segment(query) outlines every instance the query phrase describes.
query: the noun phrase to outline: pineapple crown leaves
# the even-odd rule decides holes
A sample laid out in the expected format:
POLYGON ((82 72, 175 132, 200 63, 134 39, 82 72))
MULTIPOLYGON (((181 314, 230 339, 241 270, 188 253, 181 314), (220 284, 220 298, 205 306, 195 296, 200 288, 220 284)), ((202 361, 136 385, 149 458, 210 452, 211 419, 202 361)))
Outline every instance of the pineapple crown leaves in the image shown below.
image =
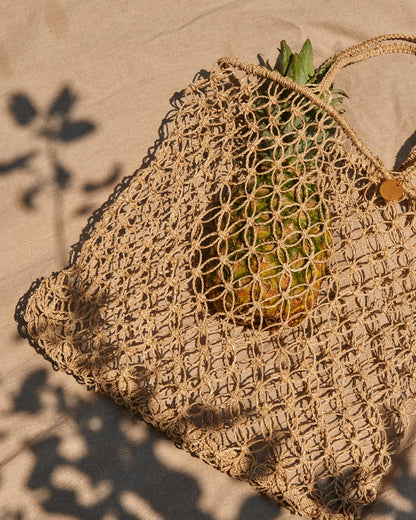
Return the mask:
POLYGON ((299 84, 305 84, 314 81, 310 81, 315 76, 315 69, 313 63, 313 52, 311 43, 308 38, 304 43, 300 52, 298 53, 294 53, 287 44, 285 40, 282 39, 280 51, 280 60, 278 60, 277 69, 283 76, 289 77, 299 84))
MULTIPOLYGON (((285 40, 281 41, 278 58, 274 67, 270 64, 269 60, 263 62, 265 67, 271 71, 277 71, 283 76, 288 77, 299 84, 316 84, 321 81, 332 64, 332 60, 328 61, 316 70, 313 63, 313 49, 310 39, 306 39, 299 53, 293 52, 285 40)), ((348 97, 344 91, 340 90, 331 89, 332 94, 341 97, 333 97, 330 103, 334 106, 342 102, 342 97, 348 97)))
POLYGON ((279 50, 279 55, 275 66, 273 68, 268 59, 265 63, 266 68, 271 71, 278 71, 283 76, 289 77, 294 81, 301 84, 311 83, 315 75, 315 69, 313 63, 313 52, 311 43, 308 38, 304 43, 300 52, 295 54, 288 45, 285 40, 281 40, 281 46, 279 50))
MULTIPOLYGON (((265 61, 259 56, 260 63, 269 70, 277 72, 281 75, 289 78, 299 84, 319 84, 333 63, 334 58, 328 60, 316 70, 313 63, 313 50, 311 42, 308 38, 304 43, 299 53, 293 52, 285 40, 281 41, 279 52, 275 66, 271 65, 269 61, 265 61)), ((283 140, 286 144, 284 153, 288 161, 295 161, 295 155, 299 152, 303 152, 312 147, 310 153, 313 154, 313 143, 321 143, 325 137, 333 133, 334 129, 326 129, 325 134, 321 132, 316 134, 313 126, 308 127, 307 139, 304 143, 292 144, 293 134, 305 123, 312 123, 315 118, 315 110, 303 114, 302 118, 298 117, 291 118, 290 110, 285 111, 287 103, 282 106, 279 118, 282 125, 283 140)), ((263 101, 255 102, 254 104, 262 133, 263 139, 258 151, 259 157, 269 158, 274 145, 274 138, 269 129, 269 116, 270 109, 265 109, 263 101)), ((344 97, 349 97, 341 90, 337 90, 331 87, 328 99, 329 104, 334 107, 342 103, 344 97)), ((258 89, 259 100, 268 96, 268 81, 258 89)), ((272 107, 274 114, 279 112, 276 107, 272 107)), ((321 98, 327 97, 328 93, 322 93, 321 98)))

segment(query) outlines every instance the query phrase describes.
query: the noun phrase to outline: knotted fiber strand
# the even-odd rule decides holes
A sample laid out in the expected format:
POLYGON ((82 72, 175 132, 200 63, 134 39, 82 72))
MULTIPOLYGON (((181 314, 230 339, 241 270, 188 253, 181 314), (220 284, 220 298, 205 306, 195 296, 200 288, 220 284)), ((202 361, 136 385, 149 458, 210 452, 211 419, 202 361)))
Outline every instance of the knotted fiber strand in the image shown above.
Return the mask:
POLYGON ((350 520, 359 518, 362 507, 371 503, 415 408, 415 369, 416 231, 414 190, 409 180, 411 161, 393 175, 356 135, 318 86, 301 86, 268 70, 227 59, 219 61, 208 77, 190 85, 168 135, 149 165, 137 171, 106 207, 67 268, 37 282, 19 304, 17 314, 32 345, 54 365, 96 391, 104 393, 169 436, 176 445, 235 478, 248 481, 262 493, 288 507, 293 512, 312 519, 350 520), (266 227, 271 248, 265 252, 275 262, 280 295, 273 300, 264 288, 270 277, 263 271, 257 237, 266 227), (378 193, 378 183, 387 176, 401 180, 406 194, 400 202, 385 201, 378 193), (249 298, 236 293, 230 273, 244 255, 249 298), (267 129, 274 156, 259 167, 257 150, 263 146, 267 129), (256 98, 259 91, 267 91, 261 106, 269 115, 267 128, 261 125, 256 98), (275 112, 284 110, 293 129, 288 139, 275 112), (232 234, 244 251, 238 256, 229 252, 232 234), (310 124, 316 129, 316 143, 310 143, 310 124), (296 271, 302 275, 298 285, 293 281, 296 271), (261 188, 255 183, 262 176, 261 188))

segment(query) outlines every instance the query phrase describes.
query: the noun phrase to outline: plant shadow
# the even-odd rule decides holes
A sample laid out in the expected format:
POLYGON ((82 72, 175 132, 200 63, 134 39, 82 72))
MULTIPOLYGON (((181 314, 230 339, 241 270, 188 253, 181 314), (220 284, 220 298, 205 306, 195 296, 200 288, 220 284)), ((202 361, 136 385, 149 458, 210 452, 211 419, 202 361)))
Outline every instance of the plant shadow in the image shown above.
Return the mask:
MULTIPOLYGON (((52 194, 51 200, 56 248, 61 265, 65 264, 68 245, 65 238, 68 212, 66 201, 67 188, 73 188, 74 180, 77 176, 72 166, 62 159, 63 152, 96 132, 97 127, 96 123, 86 118, 80 118, 75 111, 78 97, 71 85, 63 85, 47 107, 39 106, 32 96, 25 92, 15 92, 10 95, 7 106, 9 120, 13 121, 17 128, 23 129, 28 138, 26 146, 30 149, 18 152, 15 156, 0 159, 0 177, 15 175, 22 180, 19 184, 19 193, 17 198, 20 208, 27 212, 39 212, 46 199, 40 200, 39 195, 45 190, 52 194)), ((79 199, 87 200, 71 214, 71 217, 82 216, 92 211, 94 207, 90 204, 91 194, 110 187, 118 180, 121 174, 121 165, 114 164, 109 173, 98 181, 91 182, 87 181, 80 188, 79 199)))
MULTIPOLYGON (((28 443, 25 448, 31 452, 34 463, 25 483, 25 489, 39 494, 39 505, 46 515, 69 515, 78 519, 104 519, 111 513, 111 518, 129 520, 145 517, 169 520, 191 519, 210 520, 216 518, 200 509, 202 490, 199 484, 192 476, 164 465, 157 457, 154 446, 166 437, 125 412, 108 398, 101 396, 92 400, 80 399, 68 401, 64 388, 51 381, 47 369, 38 369, 27 376, 14 400, 14 413, 24 413, 35 421, 42 412, 42 397, 47 393, 55 401, 54 412, 57 417, 66 416, 65 424, 70 425, 71 437, 59 426, 28 443), (71 454, 62 447, 68 440, 73 447, 71 454), (75 449, 75 442, 81 449, 75 449)), ((280 510, 277 505, 261 495, 248 497, 234 520, 247 520, 255 517, 260 520, 275 520, 280 510)), ((8 511, 6 507, 5 516, 8 520, 26 519, 25 511, 8 511)))

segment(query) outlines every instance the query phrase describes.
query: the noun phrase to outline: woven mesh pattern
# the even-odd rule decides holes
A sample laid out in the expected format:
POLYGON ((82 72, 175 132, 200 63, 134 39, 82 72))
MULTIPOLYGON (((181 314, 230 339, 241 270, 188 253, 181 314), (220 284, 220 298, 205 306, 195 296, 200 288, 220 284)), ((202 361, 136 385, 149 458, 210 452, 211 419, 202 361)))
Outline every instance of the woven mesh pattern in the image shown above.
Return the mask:
POLYGON ((256 489, 309 519, 358 519, 362 507, 374 500, 379 481, 389 468, 391 457, 415 408, 415 281, 416 229, 414 198, 406 196, 401 202, 387 202, 378 195, 377 183, 381 176, 377 163, 352 136, 344 120, 319 93, 316 86, 299 89, 290 81, 264 69, 221 60, 208 77, 190 85, 168 136, 149 165, 137 172, 104 212, 69 267, 39 282, 21 312, 31 342, 53 363, 97 391, 102 392, 166 433, 178 446, 236 478, 249 481, 256 489))

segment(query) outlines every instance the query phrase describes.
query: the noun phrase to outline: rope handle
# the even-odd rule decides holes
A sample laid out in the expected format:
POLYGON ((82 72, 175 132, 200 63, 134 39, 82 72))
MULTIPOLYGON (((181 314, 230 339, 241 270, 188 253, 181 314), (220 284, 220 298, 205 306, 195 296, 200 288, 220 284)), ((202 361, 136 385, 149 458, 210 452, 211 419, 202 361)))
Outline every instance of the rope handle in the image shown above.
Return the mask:
POLYGON ((328 60, 324 64, 332 63, 330 67, 321 82, 320 86, 321 92, 327 92, 333 83, 336 76, 341 69, 349 65, 363 60, 367 58, 386 54, 401 53, 416 55, 416 36, 401 34, 385 34, 351 46, 328 60))
MULTIPOLYGON (((389 54, 400 53, 416 55, 416 36, 404 34, 395 33, 382 35, 362 42, 349 47, 343 51, 326 61, 323 65, 331 64, 327 72, 320 83, 320 89, 323 93, 328 92, 332 85, 336 76, 340 70, 349 65, 363 60, 367 58, 372 57, 389 54)), ((380 186, 380 194, 387 200, 399 200, 405 195, 416 197, 416 187, 412 179, 416 173, 416 150, 414 150, 396 172, 384 172, 384 180, 380 186)))

